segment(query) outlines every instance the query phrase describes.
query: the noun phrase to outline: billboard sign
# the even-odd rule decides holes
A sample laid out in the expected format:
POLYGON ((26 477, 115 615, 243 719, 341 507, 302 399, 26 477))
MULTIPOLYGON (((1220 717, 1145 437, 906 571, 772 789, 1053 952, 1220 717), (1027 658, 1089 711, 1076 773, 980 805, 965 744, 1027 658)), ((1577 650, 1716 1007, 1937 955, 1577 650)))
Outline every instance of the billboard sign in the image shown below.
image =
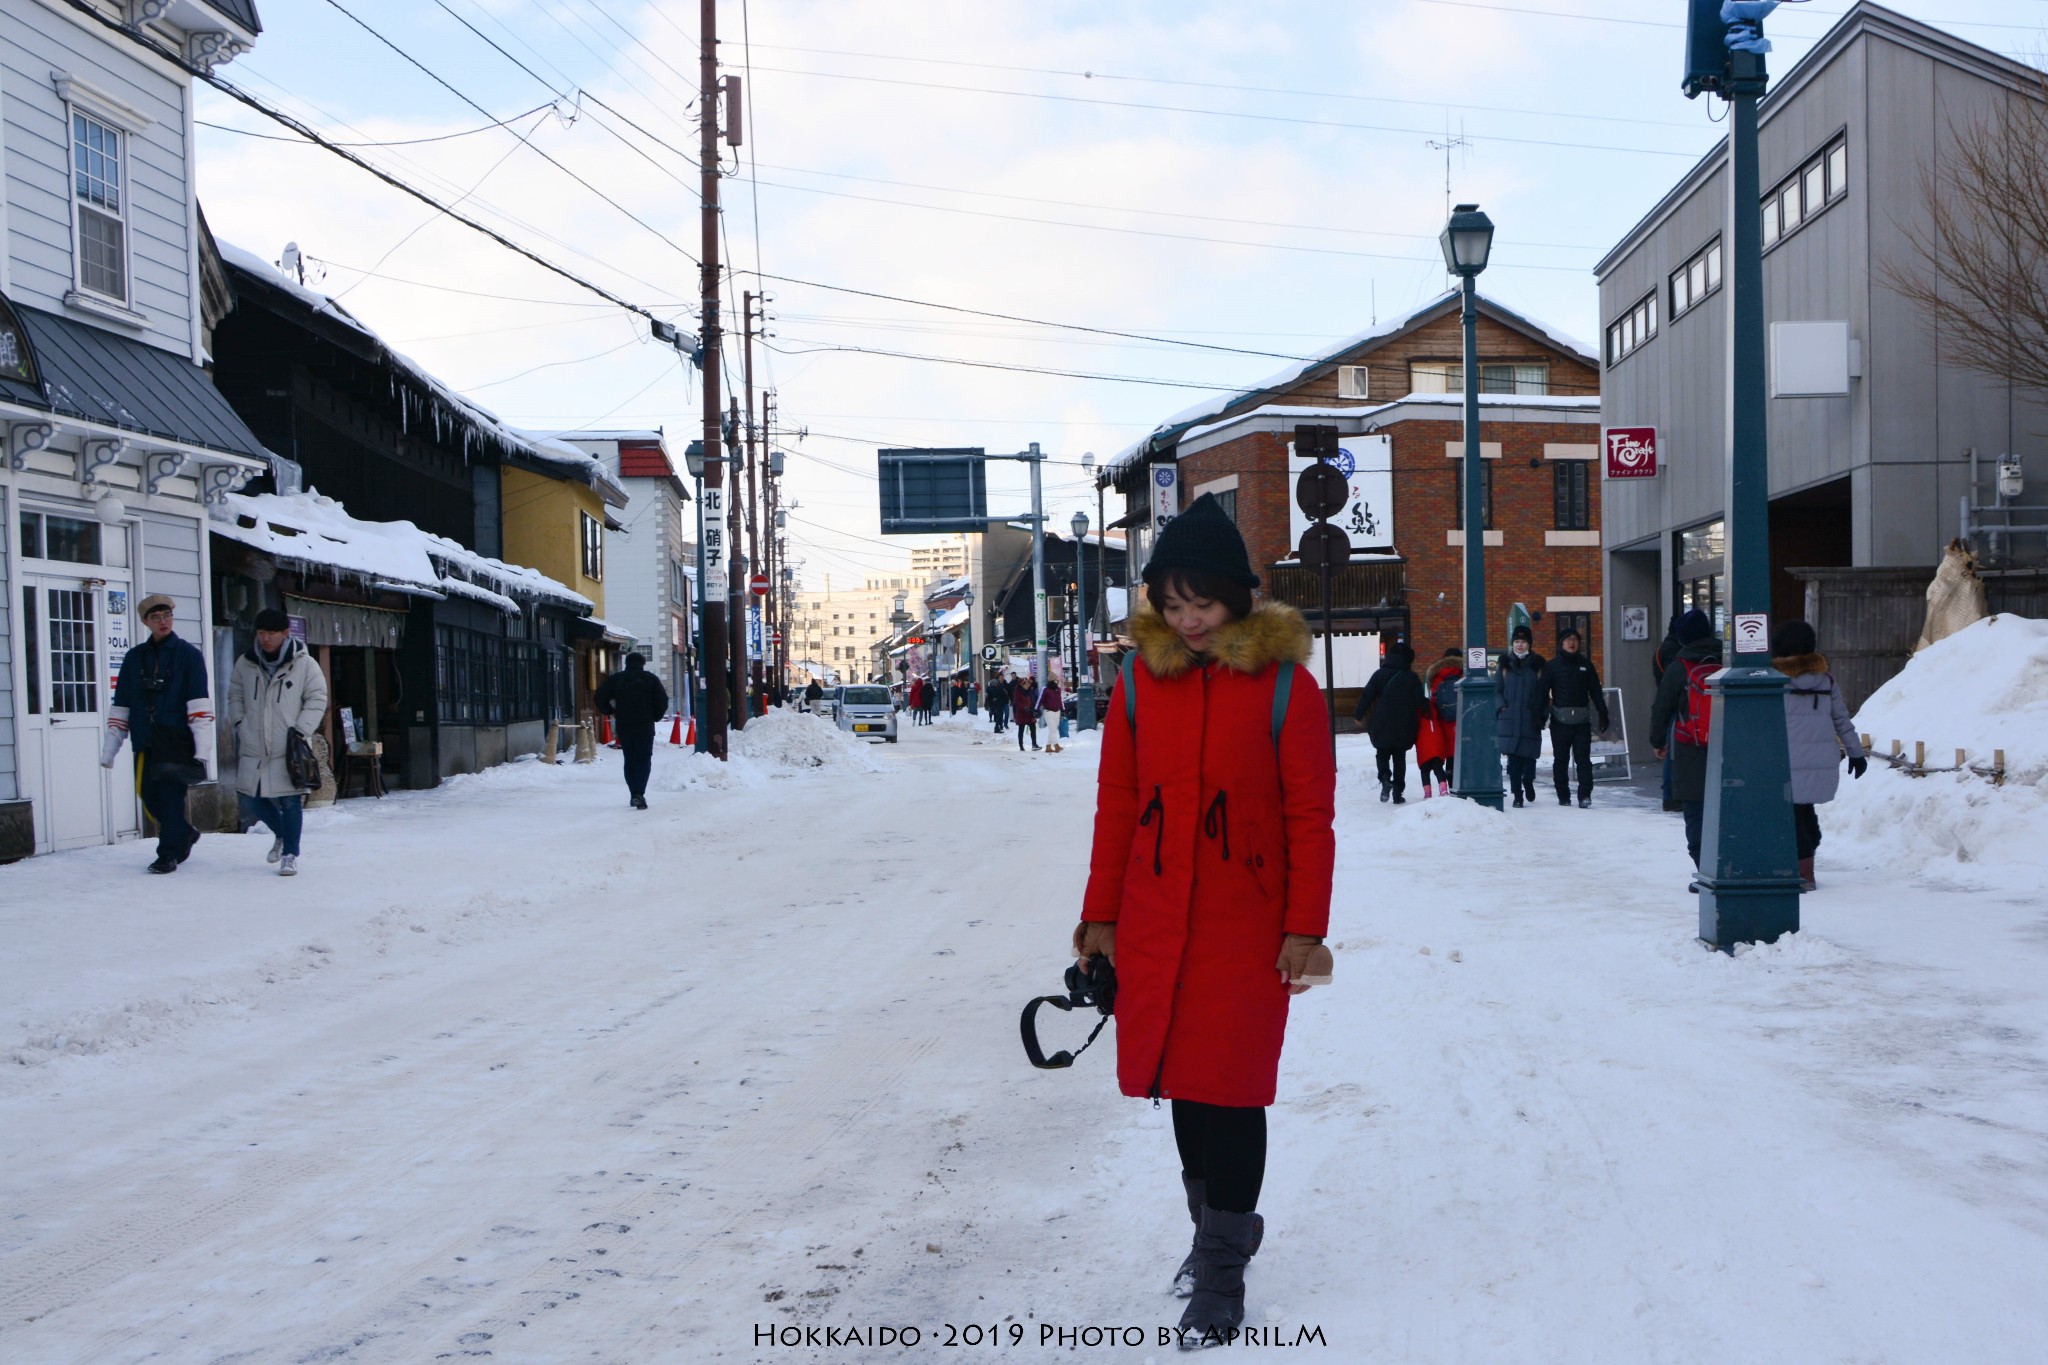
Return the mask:
POLYGON ((1614 427, 1605 429, 1606 476, 1609 480, 1654 477, 1658 474, 1658 435, 1656 427, 1614 427))
POLYGON ((878 477, 880 488, 880 528, 883 534, 921 534, 955 532, 982 532, 988 528, 985 448, 908 448, 878 450, 878 477))
MULTIPOLYGON (((1392 550, 1395 543, 1390 435, 1344 436, 1335 457, 1329 462, 1346 481, 1345 497, 1341 506, 1329 516, 1330 523, 1344 532, 1353 553, 1392 550)), ((1299 545, 1312 520, 1297 499, 1290 511, 1290 542, 1299 545)), ((1289 443, 1289 482, 1298 484, 1304 470, 1316 462, 1313 458, 1299 455, 1289 443)))
POLYGON ((1151 467, 1150 500, 1153 527, 1155 531, 1161 530, 1180 513, 1179 476, 1177 465, 1163 464, 1151 467))

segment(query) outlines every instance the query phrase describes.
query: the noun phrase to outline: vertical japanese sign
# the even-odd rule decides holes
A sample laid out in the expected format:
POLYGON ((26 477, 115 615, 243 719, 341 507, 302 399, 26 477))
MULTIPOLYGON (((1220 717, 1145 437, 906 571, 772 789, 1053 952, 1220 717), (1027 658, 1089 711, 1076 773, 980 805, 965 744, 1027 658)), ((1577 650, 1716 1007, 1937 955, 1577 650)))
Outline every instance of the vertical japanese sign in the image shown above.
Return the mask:
POLYGON ((699 507, 700 527, 699 534, 704 556, 704 597, 707 602, 721 600, 728 596, 727 533, 725 510, 725 488, 703 488, 699 507))
POLYGON ((1179 475, 1176 465, 1161 465, 1151 467, 1151 512, 1154 531, 1162 530, 1180 512, 1179 475))

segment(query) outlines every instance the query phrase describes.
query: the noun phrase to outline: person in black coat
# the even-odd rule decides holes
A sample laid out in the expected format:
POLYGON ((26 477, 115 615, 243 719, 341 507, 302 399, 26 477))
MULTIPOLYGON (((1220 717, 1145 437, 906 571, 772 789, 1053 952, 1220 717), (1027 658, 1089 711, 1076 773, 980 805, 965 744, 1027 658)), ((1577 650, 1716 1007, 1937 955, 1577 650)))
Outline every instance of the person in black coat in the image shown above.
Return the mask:
POLYGON ((1705 710, 1704 679, 1720 666, 1723 646, 1707 616, 1696 609, 1686 612, 1678 631, 1682 646, 1663 675, 1651 711, 1651 734, 1657 737, 1657 757, 1670 756, 1672 767, 1672 792, 1683 813, 1688 851, 1697 869, 1700 858, 1708 750, 1706 731, 1684 724, 1696 704, 1705 710), (1696 700, 1688 694, 1696 690, 1702 693, 1696 700))
POLYGON ((1424 694, 1421 682, 1414 670, 1414 652, 1406 643, 1396 643, 1388 648, 1384 660, 1367 684, 1354 711, 1375 747, 1382 802, 1405 803, 1406 756, 1417 740, 1424 694))
POLYGON ((1570 772, 1575 766, 1578 779, 1578 807, 1590 808, 1593 777, 1590 748, 1595 718, 1601 731, 1608 727, 1609 715, 1599 674, 1590 659, 1583 653, 1581 637, 1576 629, 1568 629, 1560 638, 1560 654, 1546 665, 1543 682, 1545 703, 1549 713, 1555 790, 1560 805, 1570 805, 1570 772))
POLYGON ((651 770, 651 754, 656 724, 668 711, 669 697, 658 676, 646 670, 643 654, 628 654, 625 669, 608 677, 598 688, 593 699, 598 710, 611 717, 624 757, 625 778, 633 809, 648 809, 644 794, 651 770))
POLYGON ((1546 660, 1533 650, 1533 636, 1528 626, 1517 626, 1512 634, 1509 652, 1500 657, 1497 711, 1497 740, 1499 751, 1507 760, 1507 774, 1515 808, 1535 799, 1534 778, 1547 709, 1543 684, 1546 660))
POLYGON ((1007 678, 999 674, 988 683, 985 700, 994 733, 1001 734, 1005 731, 1010 703, 1010 683, 1007 678))
POLYGON ((102 767, 112 768, 122 742, 131 741, 137 759, 136 790, 158 828, 157 856, 147 870, 166 875, 186 861, 200 836, 186 816, 188 786, 208 779, 207 759, 215 750, 215 722, 203 653, 174 632, 174 602, 168 595, 152 594, 139 603, 139 614, 151 637, 126 652, 115 689, 101 756, 102 767))
MULTIPOLYGON (((1662 683, 1665 674, 1683 645, 1679 635, 1680 624, 1686 614, 1684 608, 1673 612, 1666 635, 1660 643, 1652 661, 1653 679, 1653 696, 1662 683)), ((1661 785, 1663 809, 1668 812, 1680 810, 1680 806, 1673 794, 1673 761, 1667 748, 1662 764, 1661 785)), ((1665 737, 1656 734, 1652 740, 1661 742, 1665 737)))

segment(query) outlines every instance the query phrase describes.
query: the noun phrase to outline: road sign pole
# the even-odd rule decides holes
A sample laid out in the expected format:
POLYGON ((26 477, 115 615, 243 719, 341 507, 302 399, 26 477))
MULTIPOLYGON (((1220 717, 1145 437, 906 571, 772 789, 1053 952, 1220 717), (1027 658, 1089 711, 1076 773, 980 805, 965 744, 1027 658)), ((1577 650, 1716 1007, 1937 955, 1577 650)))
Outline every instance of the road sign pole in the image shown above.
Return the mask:
POLYGON ((1049 680, 1048 669, 1047 608, 1045 587, 1044 554, 1045 519, 1043 512, 1041 471, 1043 459, 1038 442, 1031 442, 1025 459, 1029 462, 1032 506, 1032 564, 1034 599, 1034 665, 1036 672, 1035 685, 1041 692, 1049 680))

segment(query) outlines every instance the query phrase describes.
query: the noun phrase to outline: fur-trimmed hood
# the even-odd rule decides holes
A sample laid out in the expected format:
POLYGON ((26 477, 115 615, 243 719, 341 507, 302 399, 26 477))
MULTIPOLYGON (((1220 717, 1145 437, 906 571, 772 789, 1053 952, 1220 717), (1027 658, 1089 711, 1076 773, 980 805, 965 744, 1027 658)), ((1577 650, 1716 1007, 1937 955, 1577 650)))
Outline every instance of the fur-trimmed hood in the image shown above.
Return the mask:
POLYGON ((1772 658, 1772 668, 1792 678, 1815 674, 1825 674, 1830 672, 1829 662, 1823 653, 1812 653, 1772 658))
MULTIPOLYGON (((1274 662, 1306 663, 1311 653, 1311 634, 1301 613, 1291 605, 1267 602, 1256 605, 1248 616, 1225 624, 1216 631, 1210 658, 1239 673, 1256 674, 1274 662)), ((1174 678, 1192 671, 1202 661, 1156 611, 1142 605, 1133 615, 1128 629, 1149 672, 1156 678, 1174 678)))

